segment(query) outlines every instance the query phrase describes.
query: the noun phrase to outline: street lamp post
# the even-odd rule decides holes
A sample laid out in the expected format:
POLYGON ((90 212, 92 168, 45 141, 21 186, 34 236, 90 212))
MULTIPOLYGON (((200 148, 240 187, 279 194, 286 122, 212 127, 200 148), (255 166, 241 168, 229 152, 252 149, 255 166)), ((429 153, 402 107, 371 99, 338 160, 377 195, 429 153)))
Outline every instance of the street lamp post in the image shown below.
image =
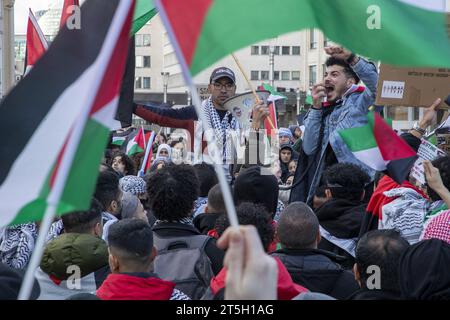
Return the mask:
POLYGON ((191 105, 191 99, 192 101, 191 95, 189 91, 186 91, 187 99, 187 105, 191 105))
MULTIPOLYGON (((161 72, 161 74, 163 77, 163 101, 166 105, 167 101, 167 93, 169 77, 170 73, 168 72, 161 72)), ((170 131, 170 128, 165 128, 165 134, 168 135, 170 131)))
POLYGON ((164 96, 163 99, 164 103, 167 103, 167 96, 168 82, 170 73, 168 72, 161 72, 161 74, 163 77, 163 92, 164 96))
POLYGON ((269 60, 270 72, 269 79, 270 85, 273 89, 274 87, 274 61, 275 47, 274 45, 270 45, 269 50, 269 60))
POLYGON ((297 96, 296 95, 297 100, 297 115, 300 114, 300 88, 297 88, 297 92, 296 90, 297 96))

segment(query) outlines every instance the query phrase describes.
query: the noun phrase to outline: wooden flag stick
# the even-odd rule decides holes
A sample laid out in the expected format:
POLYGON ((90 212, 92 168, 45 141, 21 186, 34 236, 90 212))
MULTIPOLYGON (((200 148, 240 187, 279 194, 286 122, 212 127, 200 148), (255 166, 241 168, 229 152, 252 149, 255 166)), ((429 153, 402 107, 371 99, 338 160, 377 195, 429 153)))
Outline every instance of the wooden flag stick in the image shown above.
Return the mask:
MULTIPOLYGON (((253 86, 250 81, 241 65, 236 56, 233 53, 231 54, 236 64, 244 77, 254 96, 257 104, 260 104, 261 102, 253 86)), ((271 127, 271 129, 275 130, 276 129, 270 117, 267 117, 267 119, 271 127)))

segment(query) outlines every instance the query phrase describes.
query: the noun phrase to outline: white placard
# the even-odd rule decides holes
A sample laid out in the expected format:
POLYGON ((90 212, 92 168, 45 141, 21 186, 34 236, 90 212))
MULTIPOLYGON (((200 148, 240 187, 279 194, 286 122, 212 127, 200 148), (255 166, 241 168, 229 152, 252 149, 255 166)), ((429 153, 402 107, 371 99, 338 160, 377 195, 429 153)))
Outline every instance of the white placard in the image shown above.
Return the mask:
POLYGON ((423 164, 423 160, 427 160, 431 161, 441 156, 445 156, 447 154, 435 146, 431 143, 423 139, 422 138, 421 143, 418 152, 418 158, 415 163, 412 169, 410 175, 423 185, 426 183, 425 178, 423 164))
POLYGON ((384 98, 403 99, 404 92, 405 86, 405 82, 395 81, 383 81, 383 83, 381 97, 384 98))

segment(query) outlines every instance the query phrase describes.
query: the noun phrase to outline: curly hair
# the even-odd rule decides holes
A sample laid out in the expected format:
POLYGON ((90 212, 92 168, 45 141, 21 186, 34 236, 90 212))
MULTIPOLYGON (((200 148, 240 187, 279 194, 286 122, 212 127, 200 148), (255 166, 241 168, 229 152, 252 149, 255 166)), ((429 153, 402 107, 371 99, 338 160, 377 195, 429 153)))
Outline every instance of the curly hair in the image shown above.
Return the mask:
POLYGON ((323 179, 325 183, 326 189, 330 189, 333 198, 344 199, 352 201, 360 201, 366 184, 370 182, 370 177, 359 166, 349 163, 339 163, 330 167, 324 172, 323 179))
MULTIPOLYGON (((450 156, 446 156, 440 157, 432 161, 433 166, 437 168, 438 169, 443 183, 446 188, 450 190, 450 156)), ((427 186, 427 192, 430 198, 433 202, 439 200, 441 200, 440 196, 431 188, 427 186)))
MULTIPOLYGON (((274 238, 275 231, 269 214, 264 206, 260 204, 256 204, 248 202, 243 202, 236 208, 238 220, 240 225, 254 225, 256 228, 263 245, 264 249, 267 251, 274 238)), ((216 220, 215 229, 220 237, 230 225, 227 215, 222 215, 216 220)))
POLYGON ((147 184, 147 189, 148 197, 147 204, 154 214, 157 219, 175 222, 191 215, 194 206, 194 202, 197 198, 199 193, 199 183, 193 166, 182 164, 175 166, 167 166, 157 171, 149 176, 147 184))
POLYGON ((120 157, 120 160, 124 163, 125 167, 125 175, 136 175, 136 170, 134 162, 133 162, 129 156, 122 152, 117 152, 112 155, 112 160, 113 162, 116 157, 120 157))

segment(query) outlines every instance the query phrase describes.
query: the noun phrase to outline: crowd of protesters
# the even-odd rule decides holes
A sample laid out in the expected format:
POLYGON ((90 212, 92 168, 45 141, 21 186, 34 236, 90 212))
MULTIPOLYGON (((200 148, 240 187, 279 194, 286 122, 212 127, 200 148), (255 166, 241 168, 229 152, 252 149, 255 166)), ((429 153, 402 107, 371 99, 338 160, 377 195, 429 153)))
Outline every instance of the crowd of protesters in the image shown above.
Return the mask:
MULTIPOLYGON (((337 135, 337 130, 360 126, 374 100, 378 73, 373 64, 341 48, 328 48, 327 72, 324 82, 313 88, 314 103, 306 117, 304 127, 294 126, 278 129, 279 154, 270 168, 260 159, 254 163, 225 165, 230 152, 227 131, 240 127, 231 113, 221 107, 224 101, 235 94, 235 75, 228 67, 215 69, 210 80, 211 98, 204 102, 203 109, 208 118, 202 130, 213 129, 223 151, 224 165, 238 218, 239 228, 231 228, 222 191, 213 166, 205 161, 183 160, 188 146, 183 139, 157 134, 151 167, 142 177, 138 173, 144 159, 143 154, 131 157, 111 143, 105 153, 90 207, 87 211, 69 213, 55 219, 49 232, 31 297, 35 299, 167 300, 212 299, 346 300, 450 300, 450 154, 424 163, 427 186, 419 186, 411 177, 399 184, 389 177, 366 166, 355 158, 337 135), (358 86, 361 78, 367 87, 358 86)), ((0 234, 0 299, 16 299, 39 232, 40 222, 5 227, 0 234)), ((264 118, 269 114, 265 105, 255 107, 251 131, 243 134, 247 151, 251 146, 253 136, 257 141, 264 118)), ((153 106, 136 105, 136 112, 154 121, 167 122, 176 115, 153 106)), ((423 132, 414 129, 401 136, 417 151, 423 132)), ((420 124, 425 129, 436 113, 434 105, 426 111, 420 124)), ((183 110, 184 115, 191 114, 193 119, 185 116, 183 121, 196 120, 192 110, 183 110)))

